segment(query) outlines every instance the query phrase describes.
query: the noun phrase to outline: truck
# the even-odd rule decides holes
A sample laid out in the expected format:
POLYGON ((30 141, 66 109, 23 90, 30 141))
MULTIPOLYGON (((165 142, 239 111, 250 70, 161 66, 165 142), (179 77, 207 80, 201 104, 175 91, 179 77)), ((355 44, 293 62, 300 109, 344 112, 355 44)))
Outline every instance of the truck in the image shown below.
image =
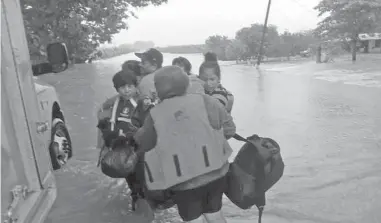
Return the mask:
POLYGON ((68 60, 66 46, 62 43, 52 43, 47 46, 48 62, 31 67, 28 45, 26 38, 21 8, 19 0, 1 0, 1 223, 39 223, 44 221, 56 198, 57 190, 54 171, 62 168, 73 155, 72 143, 63 110, 54 87, 42 82, 36 76, 52 72, 61 72, 67 69, 68 60))

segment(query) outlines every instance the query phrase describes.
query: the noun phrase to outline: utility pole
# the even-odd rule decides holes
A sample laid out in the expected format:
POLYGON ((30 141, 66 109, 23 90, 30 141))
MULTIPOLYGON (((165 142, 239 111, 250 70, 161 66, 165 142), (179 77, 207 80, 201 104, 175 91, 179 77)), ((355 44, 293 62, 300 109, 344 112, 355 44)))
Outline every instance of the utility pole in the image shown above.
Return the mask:
POLYGON ((269 0, 268 3, 266 15, 265 20, 263 31, 262 37, 261 41, 260 50, 257 62, 257 66, 259 66, 262 58, 265 36, 267 30, 267 26, 269 14, 271 4, 271 0, 269 0))

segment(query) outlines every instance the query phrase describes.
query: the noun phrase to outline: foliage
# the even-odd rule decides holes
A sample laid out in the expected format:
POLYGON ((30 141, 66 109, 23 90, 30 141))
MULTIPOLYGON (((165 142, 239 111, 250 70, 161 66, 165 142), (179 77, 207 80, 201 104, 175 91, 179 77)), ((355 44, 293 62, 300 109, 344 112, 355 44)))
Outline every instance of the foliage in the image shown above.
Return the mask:
POLYGON ((323 0, 314 8, 319 11, 319 16, 327 15, 318 25, 315 33, 321 37, 348 37, 352 39, 357 40, 359 33, 366 33, 375 31, 375 30, 379 24, 381 11, 381 1, 377 0, 323 0))
POLYGON ((145 7, 151 4, 156 5, 160 5, 168 0, 114 0, 110 1, 104 0, 51 0, 47 1, 37 0, 21 0, 28 43, 30 49, 31 57, 44 55, 46 45, 50 43, 60 41, 66 43, 69 53, 70 58, 81 62, 88 58, 100 44, 111 41, 113 35, 124 29, 128 28, 126 21, 132 16, 135 16, 132 10, 139 7, 145 7))
POLYGON ((97 59, 105 59, 126 54, 133 52, 134 52, 134 50, 130 44, 124 44, 117 46, 105 47, 99 48, 97 52, 94 56, 97 59))
MULTIPOLYGON (((206 48, 216 53, 221 60, 233 60, 242 59, 244 60, 252 57, 256 57, 259 53, 259 49, 263 30, 263 25, 259 24, 254 24, 249 27, 244 27, 237 31, 235 39, 230 40, 226 37, 217 35, 209 37, 206 42, 206 48)), ((318 41, 314 36, 312 31, 307 31, 295 33, 291 33, 286 31, 280 35, 276 26, 270 25, 267 30, 265 37, 264 48, 264 54, 268 57, 285 57, 294 56, 305 50, 311 48, 315 48, 318 41)))
POLYGON ((230 43, 226 48, 225 51, 226 58, 229 60, 234 60, 248 58, 250 55, 248 46, 243 43, 242 41, 233 39, 230 43))
MULTIPOLYGON (((248 47, 249 54, 253 56, 258 54, 264 26, 261 24, 255 23, 257 24, 253 24, 249 27, 245 27, 237 31, 235 39, 239 40, 243 43, 248 47)), ((266 32, 264 46, 265 51, 272 43, 276 42, 279 38, 279 34, 277 30, 277 27, 273 25, 269 25, 266 32)))
POLYGON ((227 36, 214 35, 214 36, 207 37, 209 38, 205 41, 206 49, 207 51, 211 51, 215 53, 220 60, 226 60, 227 58, 225 52, 225 50, 231 43, 227 36))
POLYGON ((319 11, 319 16, 326 16, 318 25, 315 31, 316 35, 323 39, 338 38, 344 39, 349 38, 352 46, 352 60, 356 60, 356 43, 358 40, 358 35, 361 33, 368 33, 376 31, 380 27, 381 15, 381 0, 323 0, 314 8, 319 11))
POLYGON ((167 53, 175 53, 184 54, 203 53, 205 50, 206 52, 205 45, 201 44, 199 45, 186 45, 174 46, 162 47, 156 48, 162 52, 167 53))

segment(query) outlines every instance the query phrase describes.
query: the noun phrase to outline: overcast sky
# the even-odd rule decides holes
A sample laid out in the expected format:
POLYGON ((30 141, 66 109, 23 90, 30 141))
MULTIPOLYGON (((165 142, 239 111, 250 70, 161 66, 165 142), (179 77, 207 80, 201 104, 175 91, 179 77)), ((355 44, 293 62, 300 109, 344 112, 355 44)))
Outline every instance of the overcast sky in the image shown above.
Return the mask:
MULTIPOLYGON (((199 44, 204 43, 207 37, 216 34, 225 35, 234 39, 235 32, 241 28, 254 23, 263 23, 264 21, 266 10, 268 0, 168 0, 168 3, 157 7, 151 6, 141 9, 135 13, 139 16, 139 19, 128 19, 129 28, 114 36, 113 44, 132 43, 139 40, 148 41, 153 41, 156 46, 178 45, 189 44, 199 44)), ((280 31, 287 29, 290 31, 299 31, 314 28, 319 20, 317 12, 312 9, 318 4, 319 0, 272 0, 272 4, 269 19, 269 24, 277 25, 280 31)))

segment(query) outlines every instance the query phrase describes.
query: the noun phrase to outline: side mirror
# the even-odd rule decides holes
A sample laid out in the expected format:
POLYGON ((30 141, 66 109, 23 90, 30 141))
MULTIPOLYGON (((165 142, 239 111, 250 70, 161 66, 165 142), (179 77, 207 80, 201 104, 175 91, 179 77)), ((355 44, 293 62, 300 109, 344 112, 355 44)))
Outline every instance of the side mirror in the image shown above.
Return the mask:
POLYGON ((68 51, 65 43, 56 42, 58 43, 49 44, 47 47, 47 51, 48 61, 52 66, 54 74, 55 73, 61 72, 67 69, 69 64, 69 60, 68 51))
POLYGON ((65 43, 64 43, 56 42, 58 43, 49 44, 47 47, 47 52, 48 62, 35 65, 32 66, 33 74, 35 76, 52 72, 57 73, 61 72, 67 69, 69 64, 69 60, 67 48, 65 43))

